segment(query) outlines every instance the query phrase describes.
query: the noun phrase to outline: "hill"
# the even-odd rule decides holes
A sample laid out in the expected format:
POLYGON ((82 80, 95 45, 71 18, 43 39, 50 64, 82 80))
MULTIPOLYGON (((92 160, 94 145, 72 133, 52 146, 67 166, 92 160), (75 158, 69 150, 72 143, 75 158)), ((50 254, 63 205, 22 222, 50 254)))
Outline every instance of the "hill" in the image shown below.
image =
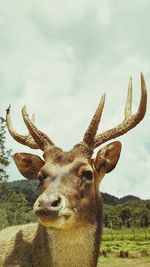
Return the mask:
MULTIPOLYGON (((14 188, 15 188, 16 191, 19 192, 23 193, 30 204, 31 205, 33 204, 37 197, 38 193, 38 183, 37 181, 23 180, 16 180, 18 181, 9 182, 8 185, 9 187, 14 188)), ((143 201, 140 198, 132 195, 125 196, 121 198, 116 197, 110 194, 101 192, 104 204, 114 206, 125 203, 129 201, 143 201)))
MULTIPOLYGON (((34 203, 37 198, 39 189, 38 188, 38 181, 21 180, 10 182, 4 183, 0 183, 0 229, 10 225, 20 224, 35 221, 36 219, 32 212, 32 208, 34 203)), ((119 198, 114 196, 107 193, 102 193, 102 196, 104 204, 104 223, 105 227, 110 228, 121 228, 122 226, 131 227, 146 227, 150 226, 150 200, 143 200, 135 196, 130 195, 119 198)))

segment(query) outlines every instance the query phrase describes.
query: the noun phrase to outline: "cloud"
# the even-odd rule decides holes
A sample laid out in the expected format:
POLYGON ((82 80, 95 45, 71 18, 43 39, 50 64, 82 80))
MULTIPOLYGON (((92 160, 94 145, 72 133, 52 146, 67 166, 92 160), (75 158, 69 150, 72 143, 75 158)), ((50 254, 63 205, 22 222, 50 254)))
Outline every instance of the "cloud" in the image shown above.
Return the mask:
MULTIPOLYGON (((47 132, 55 143, 64 149, 70 149, 73 145, 81 140, 85 130, 102 94, 106 91, 106 102, 100 130, 102 131, 114 126, 122 121, 129 77, 133 75, 134 91, 133 112, 138 108, 140 93, 140 71, 143 70, 148 85, 150 81, 150 59, 149 45, 150 39, 148 35, 150 23, 149 16, 150 4, 148 0, 119 1, 105 0, 71 1, 67 0, 57 1, 32 1, 6 0, 0 3, 0 76, 1 98, 0 114, 5 117, 5 108, 12 103, 12 118, 14 126, 21 133, 26 132, 21 116, 21 107, 26 103, 29 114, 36 113, 36 122, 38 127, 47 132)), ((147 114, 141 124, 125 136, 119 138, 123 144, 122 156, 117 168, 105 178, 102 184, 102 190, 119 196, 130 193, 149 198, 148 189, 149 139, 150 134, 149 125, 149 108, 147 114)), ((19 151, 30 151, 17 143, 16 145, 8 135, 7 142, 8 147, 12 147, 14 152, 19 151)), ((12 179, 20 177, 13 164, 10 170, 12 179)))

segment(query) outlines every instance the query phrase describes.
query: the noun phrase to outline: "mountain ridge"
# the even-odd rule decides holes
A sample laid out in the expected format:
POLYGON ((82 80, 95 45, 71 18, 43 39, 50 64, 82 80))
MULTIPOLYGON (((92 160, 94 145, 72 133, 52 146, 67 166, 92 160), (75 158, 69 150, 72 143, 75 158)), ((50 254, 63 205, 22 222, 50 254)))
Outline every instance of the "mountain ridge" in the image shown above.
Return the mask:
MULTIPOLYGON (((38 195, 38 183, 37 181, 23 180, 15 180, 17 181, 8 182, 8 186, 15 188, 16 191, 23 193, 26 197, 30 205, 32 205, 36 199, 38 195)), ((133 195, 127 195, 120 198, 115 196, 108 193, 101 192, 104 204, 114 206, 125 203, 129 201, 143 201, 143 199, 133 195)))

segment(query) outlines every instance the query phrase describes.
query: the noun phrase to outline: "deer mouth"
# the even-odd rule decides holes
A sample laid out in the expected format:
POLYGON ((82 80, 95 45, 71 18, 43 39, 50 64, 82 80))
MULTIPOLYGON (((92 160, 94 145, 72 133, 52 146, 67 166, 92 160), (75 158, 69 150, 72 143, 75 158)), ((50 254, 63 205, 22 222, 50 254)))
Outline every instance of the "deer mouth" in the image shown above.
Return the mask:
POLYGON ((69 228, 73 225, 74 220, 73 220, 72 216, 62 216, 64 215, 60 216, 56 218, 51 218, 51 219, 47 217, 38 217, 39 222, 44 226, 46 227, 50 227, 62 229, 69 228))
POLYGON ((61 209, 61 210, 56 212, 56 210, 54 211, 46 209, 39 209, 41 208, 35 209, 34 207, 34 213, 37 217, 39 221, 43 226, 48 227, 63 228, 67 228, 74 224, 75 218, 74 220, 74 215, 73 211, 66 208, 61 209))

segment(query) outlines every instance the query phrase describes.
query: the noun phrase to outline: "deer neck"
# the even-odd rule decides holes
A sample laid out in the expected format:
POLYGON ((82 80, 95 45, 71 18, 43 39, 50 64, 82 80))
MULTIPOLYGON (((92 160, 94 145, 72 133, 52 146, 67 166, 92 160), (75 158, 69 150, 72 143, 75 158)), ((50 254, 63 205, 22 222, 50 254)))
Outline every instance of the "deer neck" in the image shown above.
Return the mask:
POLYGON ((33 261, 33 267, 41 266, 48 267, 63 267, 61 266, 70 267, 96 267, 98 259, 102 228, 102 219, 103 215, 102 206, 102 201, 101 196, 98 191, 95 200, 95 204, 90 212, 90 218, 86 220, 83 224, 78 224, 72 228, 64 229, 58 229, 49 227, 45 227, 40 224, 37 230, 33 244, 33 249, 32 253, 33 261), (39 253, 40 257, 36 257, 39 253))
POLYGON ((48 229, 48 233, 51 238, 51 245, 50 243, 53 262, 53 266, 61 267, 62 266, 70 267, 85 266, 92 266, 93 260, 94 245, 95 225, 89 225, 91 226, 72 228, 71 230, 67 231, 54 230, 48 229))
POLYGON ((42 262, 37 262, 38 259, 33 259, 34 264, 36 264, 32 266, 56 267, 63 267, 61 266, 70 267, 76 267, 80 266, 85 267, 95 267, 97 263, 98 253, 99 247, 100 231, 100 227, 96 224, 91 224, 74 227, 70 229, 63 230, 52 228, 46 228, 41 225, 39 225, 37 236, 35 242, 35 248, 32 255, 37 255, 37 253, 43 254, 42 262), (40 246, 37 250, 37 237, 39 242, 38 242, 40 246))

